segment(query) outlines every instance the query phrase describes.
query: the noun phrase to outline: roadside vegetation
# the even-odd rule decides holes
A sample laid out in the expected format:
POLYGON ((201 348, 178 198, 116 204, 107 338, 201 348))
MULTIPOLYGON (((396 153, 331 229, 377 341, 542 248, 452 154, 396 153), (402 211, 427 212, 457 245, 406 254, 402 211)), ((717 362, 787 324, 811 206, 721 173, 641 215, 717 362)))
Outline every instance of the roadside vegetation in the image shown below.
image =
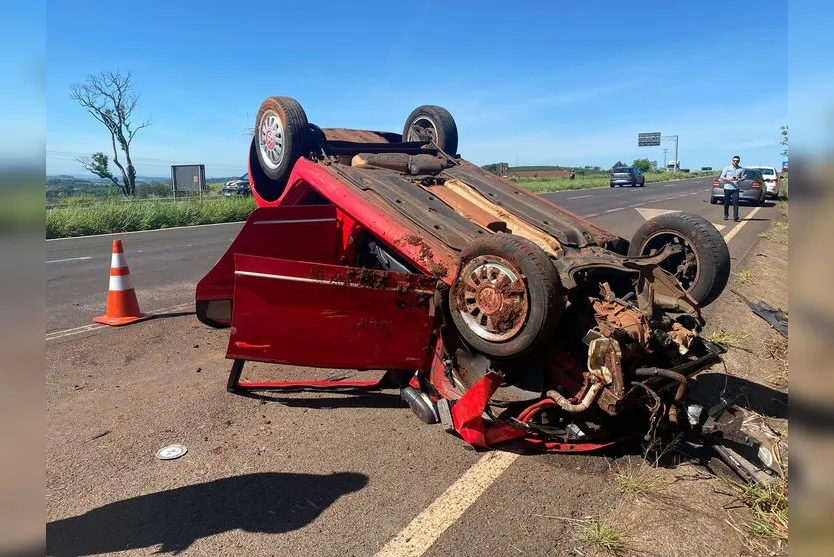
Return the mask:
MULTIPOLYGON (((610 173, 599 173, 585 176, 577 175, 573 181, 566 177, 519 178, 510 180, 535 193, 539 193, 607 187, 609 186, 610 173)), ((666 172, 650 172, 645 174, 647 184, 695 178, 707 176, 712 176, 715 172, 672 173, 666 172)))
POLYGON ((255 203, 252 197, 222 198, 191 198, 182 200, 164 199, 136 200, 116 200, 100 201, 90 204, 80 202, 72 202, 46 211, 46 238, 56 238, 146 230, 175 227, 240 221, 245 220, 255 208, 255 203))

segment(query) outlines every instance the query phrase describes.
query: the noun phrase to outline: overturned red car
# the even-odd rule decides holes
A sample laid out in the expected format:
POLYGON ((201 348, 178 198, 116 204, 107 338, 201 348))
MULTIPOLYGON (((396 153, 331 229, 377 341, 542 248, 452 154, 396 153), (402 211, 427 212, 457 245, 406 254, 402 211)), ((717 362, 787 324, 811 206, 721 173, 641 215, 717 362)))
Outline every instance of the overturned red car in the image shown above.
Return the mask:
POLYGON ((449 112, 438 106, 419 106, 406 120, 402 133, 326 128, 309 123, 301 105, 289 97, 271 97, 260 106, 249 154, 249 181, 258 206, 221 259, 196 286, 197 318, 213 327, 231 327, 227 356, 234 361, 228 384, 229 391, 298 389, 371 390, 396 387, 421 421, 442 424, 474 446, 487 447, 513 442, 551 451, 589 451, 643 432, 661 422, 676 424, 689 377, 719 361, 719 349, 698 335, 703 323, 701 308, 718 298, 729 278, 730 261, 726 243, 711 223, 693 214, 669 213, 650 220, 628 241, 459 157, 457 127, 449 112), (246 360, 338 369, 381 370, 377 381, 252 382, 240 379, 246 360))

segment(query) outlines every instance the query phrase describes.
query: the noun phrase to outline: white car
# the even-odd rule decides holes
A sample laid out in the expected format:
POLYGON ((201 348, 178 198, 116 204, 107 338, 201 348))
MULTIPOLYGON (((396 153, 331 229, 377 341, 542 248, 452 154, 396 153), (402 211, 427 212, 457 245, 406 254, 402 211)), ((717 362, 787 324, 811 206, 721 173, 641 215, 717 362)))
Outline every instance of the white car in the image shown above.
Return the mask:
POLYGON ((766 191, 766 196, 779 199, 781 191, 781 182, 778 173, 774 167, 766 166, 751 166, 745 168, 752 168, 760 171, 765 181, 766 191))

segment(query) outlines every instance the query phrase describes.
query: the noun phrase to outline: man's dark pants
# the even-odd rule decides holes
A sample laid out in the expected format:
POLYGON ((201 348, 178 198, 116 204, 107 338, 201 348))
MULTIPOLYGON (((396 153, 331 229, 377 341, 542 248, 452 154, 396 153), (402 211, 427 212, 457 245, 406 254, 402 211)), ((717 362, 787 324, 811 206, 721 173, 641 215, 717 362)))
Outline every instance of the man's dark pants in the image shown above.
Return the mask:
POLYGON ((739 220, 739 191, 734 189, 724 189, 724 218, 727 219, 728 217, 730 204, 734 205, 733 206, 733 212, 734 220, 739 220))

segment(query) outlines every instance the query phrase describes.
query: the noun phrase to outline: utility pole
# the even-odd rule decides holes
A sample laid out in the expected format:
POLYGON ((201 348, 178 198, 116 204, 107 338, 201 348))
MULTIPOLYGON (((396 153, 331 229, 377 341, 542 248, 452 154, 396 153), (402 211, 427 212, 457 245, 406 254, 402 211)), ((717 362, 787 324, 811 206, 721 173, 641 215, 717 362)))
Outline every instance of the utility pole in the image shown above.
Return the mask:
POLYGON ((660 140, 672 140, 675 142, 674 167, 674 172, 678 174, 679 168, 679 153, 678 149, 679 135, 671 135, 669 136, 662 136, 660 140))
POLYGON ((667 169, 667 156, 668 148, 663 148, 662 150, 664 154, 664 161, 663 168, 665 172, 667 169))

